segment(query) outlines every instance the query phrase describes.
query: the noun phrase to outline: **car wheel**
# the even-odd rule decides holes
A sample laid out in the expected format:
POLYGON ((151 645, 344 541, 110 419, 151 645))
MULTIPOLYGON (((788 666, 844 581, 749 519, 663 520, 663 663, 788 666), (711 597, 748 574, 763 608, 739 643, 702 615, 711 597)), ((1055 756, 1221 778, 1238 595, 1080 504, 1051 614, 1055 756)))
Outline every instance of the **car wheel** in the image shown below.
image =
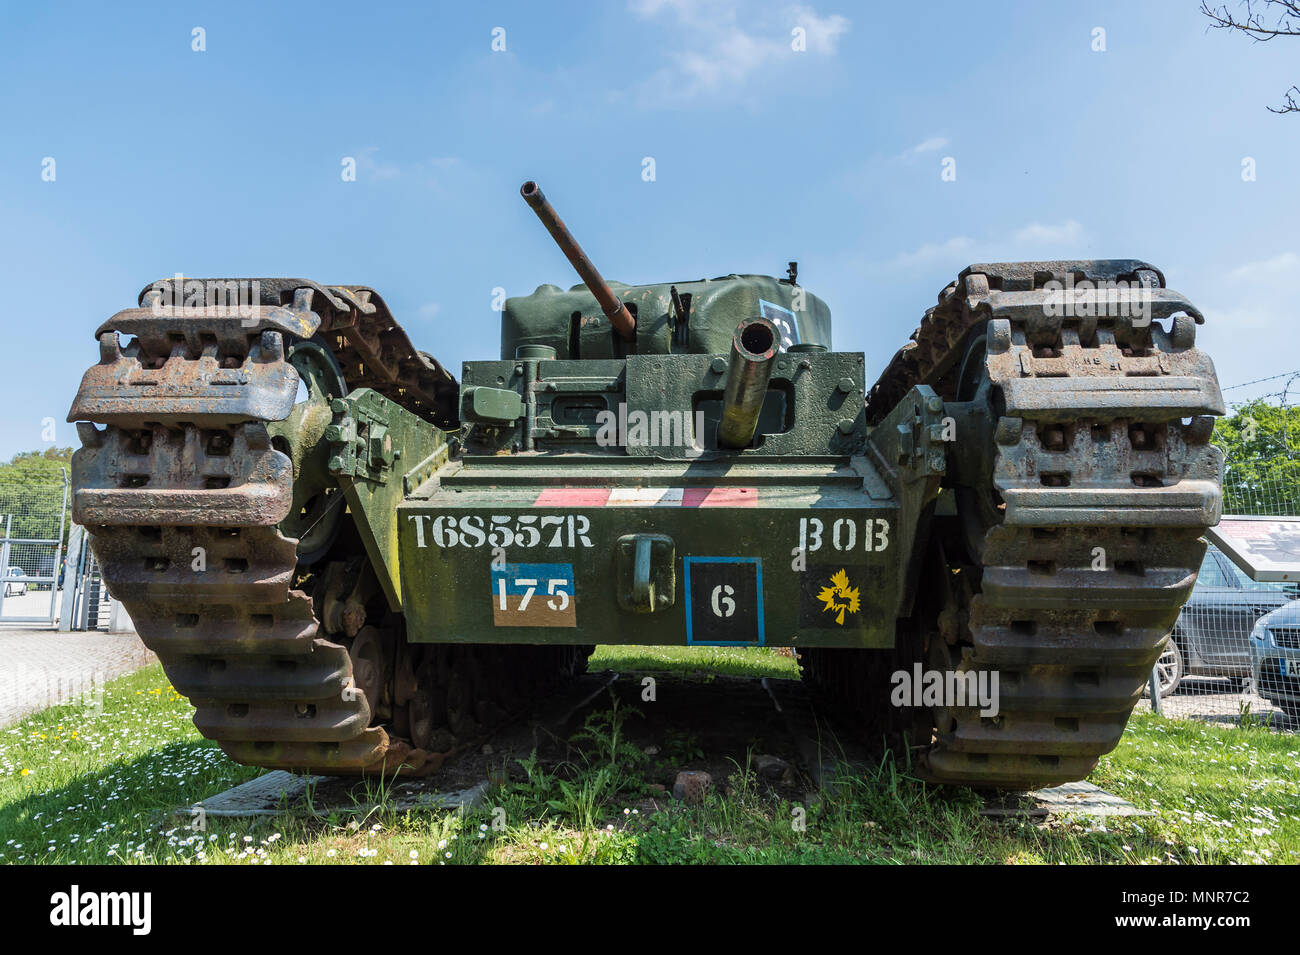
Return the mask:
MULTIPOLYGON (((1157 660, 1155 666, 1159 695, 1161 699, 1173 693, 1179 685, 1184 674, 1183 656, 1177 643, 1171 636, 1165 649, 1157 660)), ((1144 696, 1149 697, 1150 693, 1150 683, 1148 682, 1144 691, 1144 696)))

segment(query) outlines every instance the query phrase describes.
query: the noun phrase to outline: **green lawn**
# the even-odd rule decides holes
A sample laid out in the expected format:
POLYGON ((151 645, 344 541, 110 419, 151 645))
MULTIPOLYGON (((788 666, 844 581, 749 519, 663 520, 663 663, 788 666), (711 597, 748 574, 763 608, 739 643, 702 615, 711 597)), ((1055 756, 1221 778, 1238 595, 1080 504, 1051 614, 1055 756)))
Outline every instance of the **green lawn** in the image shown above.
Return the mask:
MULTIPOLYGON (((808 808, 772 800, 739 765, 726 788, 699 808, 667 804, 645 779, 644 758, 610 731, 629 715, 604 713, 581 741, 583 756, 559 770, 530 765, 527 780, 496 791, 482 811, 401 813, 385 807, 376 783, 354 809, 247 820, 208 819, 206 831, 196 832, 174 811, 258 774, 235 764, 193 730, 190 705, 173 692, 157 665, 109 684, 100 713, 69 705, 46 710, 0 732, 0 863, 39 863, 299 863, 776 862, 1137 863, 1300 862, 1300 737, 1257 729, 1243 730, 1137 715, 1118 749, 1103 761, 1092 781, 1156 813, 1149 817, 1054 821, 1044 826, 979 817, 980 797, 970 791, 928 787, 887 762, 870 774, 829 785, 808 808)), ((793 661, 768 650, 601 648, 593 659, 593 668, 719 671, 734 674, 793 676, 793 661)))
POLYGON ((732 676, 769 677, 796 679, 799 675, 797 664, 793 657, 781 655, 775 650, 725 647, 673 647, 599 646, 590 658, 589 665, 590 670, 612 669, 618 671, 662 670, 675 672, 696 671, 712 672, 732 676))

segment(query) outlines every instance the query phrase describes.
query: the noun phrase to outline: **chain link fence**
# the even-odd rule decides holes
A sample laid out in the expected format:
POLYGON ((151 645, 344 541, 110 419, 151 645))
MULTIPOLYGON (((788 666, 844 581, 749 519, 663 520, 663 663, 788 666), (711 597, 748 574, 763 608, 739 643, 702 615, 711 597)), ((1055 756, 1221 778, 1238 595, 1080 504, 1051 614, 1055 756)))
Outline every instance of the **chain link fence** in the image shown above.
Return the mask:
POLYGON ((63 558, 68 528, 67 514, 68 486, 66 477, 62 481, 42 483, 0 483, 0 579, 3 589, 0 593, 0 623, 53 623, 57 610, 58 591, 63 579, 63 558))
MULTIPOLYGON (((1213 722, 1253 726, 1262 724, 1283 731, 1300 730, 1300 611, 1289 608, 1300 596, 1300 584, 1257 582, 1214 546, 1209 547, 1194 588, 1175 625, 1168 648, 1158 662, 1151 682, 1159 688, 1159 708, 1165 716, 1197 718, 1213 722), (1284 662, 1293 643, 1298 663, 1284 662)), ((1280 391, 1229 404, 1229 414, 1216 428, 1214 441, 1225 451, 1224 512, 1225 516, 1300 517, 1300 410, 1295 401, 1300 372, 1265 380, 1284 382, 1280 391)))

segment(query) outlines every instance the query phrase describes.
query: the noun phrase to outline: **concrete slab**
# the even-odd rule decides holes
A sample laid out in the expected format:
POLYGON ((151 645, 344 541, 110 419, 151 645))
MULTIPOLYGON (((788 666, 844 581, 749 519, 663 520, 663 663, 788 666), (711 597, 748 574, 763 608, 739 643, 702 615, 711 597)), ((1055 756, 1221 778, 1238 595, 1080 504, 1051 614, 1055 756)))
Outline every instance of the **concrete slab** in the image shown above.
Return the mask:
MULTIPOLYGON (((491 777, 502 774, 502 764, 526 757, 544 742, 542 737, 567 738, 582 709, 602 694, 619 678, 617 673, 606 671, 584 675, 565 691, 542 703, 531 716, 498 728, 452 760, 432 778, 399 777, 390 783, 388 806, 400 810, 443 810, 478 807, 492 788, 491 777), (490 738, 492 745, 479 747, 490 738)), ((373 807, 367 796, 375 785, 351 777, 305 776, 273 770, 229 790, 210 797, 193 806, 177 807, 176 815, 194 816, 200 808, 207 816, 236 818, 279 815, 287 812, 323 815, 333 811, 355 812, 373 807)))
MULTIPOLYGON (((287 813, 326 814, 332 809, 369 809, 371 805, 340 797, 351 791, 346 782, 333 777, 296 775, 283 771, 272 771, 204 800, 195 806, 180 807, 175 811, 177 815, 193 816, 200 810, 208 817, 243 818, 281 815, 287 813), (314 786, 328 788, 320 801, 314 797, 309 805, 307 798, 308 790, 314 786)), ((438 793, 428 781, 414 780, 394 786, 390 806, 398 810, 419 809, 443 810, 475 807, 481 803, 490 787, 487 780, 463 790, 438 793)))
POLYGON ((1043 819, 1050 815, 1075 815, 1089 817, 1130 816, 1152 816, 1153 812, 1140 809, 1133 804, 1086 781, 1082 781, 1021 794, 1004 794, 995 798, 990 804, 980 811, 982 815, 999 818, 1020 817, 1043 819))
POLYGON ((282 814, 289 807, 299 802, 310 786, 321 781, 325 777, 296 775, 283 771, 272 771, 202 801, 196 806, 176 810, 178 814, 192 815, 198 807, 208 816, 239 818, 282 814))

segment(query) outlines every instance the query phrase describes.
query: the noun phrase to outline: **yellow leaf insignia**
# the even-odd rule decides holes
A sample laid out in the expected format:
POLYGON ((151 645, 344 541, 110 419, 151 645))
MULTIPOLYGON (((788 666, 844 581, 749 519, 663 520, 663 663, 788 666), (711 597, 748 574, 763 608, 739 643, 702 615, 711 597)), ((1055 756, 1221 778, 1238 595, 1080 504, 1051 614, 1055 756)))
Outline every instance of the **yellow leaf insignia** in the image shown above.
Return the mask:
POLYGON ((818 599, 824 604, 823 612, 834 613, 837 624, 843 625, 846 612, 856 614, 860 608, 860 592, 858 588, 851 587, 846 570, 842 568, 830 577, 830 586, 822 587, 818 594, 818 599))

